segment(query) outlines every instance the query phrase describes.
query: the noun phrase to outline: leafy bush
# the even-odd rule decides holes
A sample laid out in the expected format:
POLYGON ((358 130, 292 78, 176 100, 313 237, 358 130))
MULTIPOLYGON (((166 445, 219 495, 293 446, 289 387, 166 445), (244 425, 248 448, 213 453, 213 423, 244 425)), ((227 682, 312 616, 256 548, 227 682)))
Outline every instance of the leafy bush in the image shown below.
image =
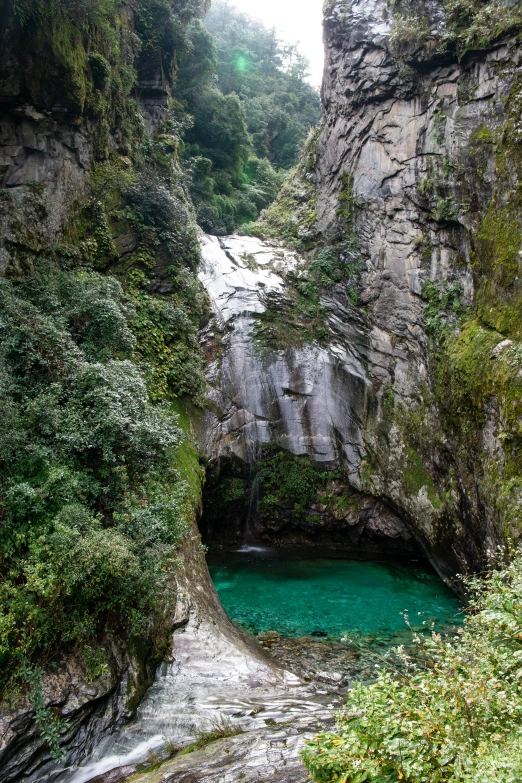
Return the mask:
POLYGON ((461 284, 455 283, 448 283, 442 291, 438 285, 432 281, 426 281, 423 288, 422 297, 426 304, 424 308, 424 318, 427 330, 432 336, 438 335, 444 327, 450 324, 455 324, 464 311, 461 301, 463 292, 461 284))
POLYGON ((456 45, 458 49, 463 50, 486 47, 503 36, 519 31, 522 27, 522 11, 517 3, 506 0, 444 0, 444 4, 447 15, 447 33, 443 43, 456 45))
POLYGON ((277 515, 277 507, 281 505, 292 510, 296 516, 304 515, 309 506, 316 500, 319 487, 323 484, 326 478, 326 472, 317 470, 310 458, 306 456, 297 456, 273 446, 264 446, 259 464, 260 492, 259 509, 261 513, 268 513, 277 515))
POLYGON ((522 777, 522 579, 522 556, 519 552, 510 566, 492 572, 483 580, 476 578, 467 581, 471 600, 464 626, 451 639, 434 633, 427 637, 415 637, 415 653, 407 654, 399 649, 407 672, 403 675, 384 670, 379 671, 377 682, 369 686, 356 685, 338 718, 336 732, 322 732, 308 744, 302 756, 314 780, 329 783, 379 783, 401 781, 409 783, 490 783, 513 783, 522 777))
POLYGON ((61 646, 89 646, 106 627, 116 627, 140 635, 154 622, 167 572, 163 570, 185 530, 187 488, 169 466, 181 437, 175 420, 165 406, 151 404, 144 375, 131 359, 137 343, 131 328, 135 312, 117 281, 89 271, 59 272, 50 270, 15 284, 0 280, 0 397, 3 413, 0 429, 0 468, 3 490, 0 499, 0 657, 3 685, 35 656, 45 659, 61 646))

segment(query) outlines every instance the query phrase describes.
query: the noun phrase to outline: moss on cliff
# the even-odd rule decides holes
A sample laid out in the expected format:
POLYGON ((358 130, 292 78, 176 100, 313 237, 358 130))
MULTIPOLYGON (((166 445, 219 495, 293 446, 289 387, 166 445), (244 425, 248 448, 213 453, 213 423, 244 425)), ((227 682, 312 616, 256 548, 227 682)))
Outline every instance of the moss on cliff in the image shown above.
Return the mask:
POLYGON ((128 708, 133 709, 150 683, 155 665, 168 649, 178 549, 200 505, 202 476, 191 424, 203 383, 197 328, 206 303, 195 275, 199 254, 197 230, 178 159, 179 131, 168 115, 169 88, 184 39, 184 25, 203 5, 199 3, 145 0, 129 5, 102 0, 85 3, 22 0, 2 10, 4 48, 0 68, 21 75, 20 99, 52 116, 58 139, 82 128, 82 167, 89 168, 90 197, 79 191, 77 199, 63 205, 70 218, 64 232, 42 238, 33 226, 49 219, 44 183, 27 184, 24 202, 3 190, 0 206, 11 218, 12 262, 2 286, 2 395, 5 416, 0 435, 0 457, 4 484, 0 507, 2 525, 0 654, 2 681, 15 694, 27 667, 73 653, 85 664, 87 680, 102 675, 107 666, 120 666, 105 643, 112 632, 125 641, 137 667, 128 708), (157 76, 155 55, 160 57, 161 112, 146 137, 137 94, 138 70, 157 76), (169 21, 161 31, 139 28, 145 11, 154 20, 158 14, 169 21))
POLYGON ((257 223, 243 227, 243 232, 252 234, 268 240, 274 239, 280 242, 282 241, 292 249, 303 251, 313 248, 317 242, 318 236, 316 228, 315 197, 315 187, 314 182, 318 139, 320 131, 320 125, 311 131, 305 144, 297 167, 289 174, 273 204, 264 211, 257 223))
POLYGON ((496 188, 476 233, 476 249, 472 262, 478 283, 476 296, 479 316, 485 323, 509 337, 520 339, 522 335, 522 323, 520 317, 522 302, 522 157, 519 141, 519 124, 522 117, 522 80, 516 78, 506 102, 506 122, 494 135, 496 170, 496 188))
POLYGON ((400 59, 414 60, 419 52, 428 57, 438 54, 456 53, 460 56, 470 50, 487 49, 498 41, 510 35, 515 35, 522 30, 522 13, 517 4, 507 0, 441 0, 437 3, 432 3, 421 0, 387 0, 387 8, 391 17, 392 27, 391 41, 395 56, 400 59))

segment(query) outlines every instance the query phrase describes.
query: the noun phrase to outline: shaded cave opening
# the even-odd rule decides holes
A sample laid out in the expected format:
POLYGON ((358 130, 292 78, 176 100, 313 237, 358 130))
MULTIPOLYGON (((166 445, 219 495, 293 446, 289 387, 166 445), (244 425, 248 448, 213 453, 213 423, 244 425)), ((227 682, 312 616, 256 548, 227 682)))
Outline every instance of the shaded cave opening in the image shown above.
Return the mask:
POLYGON ((208 466, 203 496, 203 510, 199 525, 203 543, 211 549, 234 550, 259 547, 300 551, 305 556, 319 556, 416 562, 428 565, 428 561, 404 520, 382 500, 358 491, 351 486, 343 469, 337 465, 314 462, 309 456, 293 454, 273 444, 266 444, 258 447, 255 462, 249 464, 236 457, 219 458, 208 466))

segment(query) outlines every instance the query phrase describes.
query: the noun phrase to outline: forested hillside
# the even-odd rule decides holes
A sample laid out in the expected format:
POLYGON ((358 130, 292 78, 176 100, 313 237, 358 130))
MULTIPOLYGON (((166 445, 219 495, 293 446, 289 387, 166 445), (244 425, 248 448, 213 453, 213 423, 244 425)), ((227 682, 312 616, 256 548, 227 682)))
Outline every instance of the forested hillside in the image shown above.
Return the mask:
POLYGON ((182 128, 172 113, 170 88, 181 58, 192 47, 186 26, 207 9, 207 2, 148 0, 129 5, 112 0, 9 0, 0 4, 0 56, 3 150, 1 175, 0 382, 0 553, 0 687, 11 700, 26 692, 40 709, 38 721, 53 753, 58 756, 57 729, 41 701, 43 674, 72 653, 88 681, 101 676, 119 679, 127 655, 140 661, 127 692, 130 701, 145 683, 149 662, 157 660, 170 630, 164 619, 175 596, 172 583, 178 547, 192 521, 199 490, 199 464, 189 435, 180 428, 177 414, 199 399, 203 384, 197 331, 207 303, 194 275, 200 257, 196 222, 179 159, 182 128))
POLYGON ((295 47, 280 41, 274 31, 238 12, 228 2, 216 2, 203 22, 196 20, 189 29, 190 49, 181 62, 175 89, 181 121, 185 129, 183 160, 192 177, 191 190, 200 225, 209 233, 222 234, 231 233, 237 226, 256 219, 260 211, 272 202, 288 169, 295 165, 301 147, 310 130, 320 119, 319 92, 306 82, 307 63, 295 47))

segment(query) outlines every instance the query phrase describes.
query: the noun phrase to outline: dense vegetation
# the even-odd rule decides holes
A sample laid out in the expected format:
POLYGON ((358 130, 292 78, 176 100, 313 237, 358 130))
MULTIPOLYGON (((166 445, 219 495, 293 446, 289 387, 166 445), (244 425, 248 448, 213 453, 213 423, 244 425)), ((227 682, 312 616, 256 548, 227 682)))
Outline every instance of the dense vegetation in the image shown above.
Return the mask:
POLYGON ((0 589, 0 657, 3 685, 19 666, 45 651, 44 662, 51 660, 60 646, 78 646, 88 656, 101 629, 109 627, 131 635, 142 635, 158 612, 165 568, 186 528, 187 487, 173 468, 173 456, 182 436, 168 407, 150 404, 145 377, 131 357, 137 343, 131 327, 136 313, 116 281, 92 271, 67 272, 50 269, 33 275, 17 285, 0 280, 1 405, 0 458, 2 489, 0 542, 2 574, 0 589))
POLYGON ((326 783, 393 783, 400 781, 407 783, 491 783, 513 783, 522 777, 522 667, 522 555, 518 554, 510 566, 490 573, 487 578, 469 580, 471 600, 465 624, 454 637, 448 639, 434 633, 427 637, 417 637, 413 651, 398 650, 399 669, 376 666, 377 681, 371 685, 355 685, 338 719, 336 731, 322 733, 309 743, 302 756, 314 780, 326 783))
POLYGON ((11 261, 0 284, 0 477, 0 692, 11 699, 28 690, 40 728, 57 758, 60 727, 45 705, 41 677, 66 654, 74 654, 89 681, 120 665, 111 657, 112 639, 137 655, 139 688, 146 686, 145 660, 160 658, 168 641, 168 607, 175 598, 174 579, 179 546, 192 520, 200 489, 199 457, 186 432, 186 408, 202 399, 203 377, 197 331, 207 303, 195 275, 199 257, 197 226, 179 156, 183 127, 165 105, 165 117, 146 129, 137 86, 159 71, 167 94, 183 54, 191 48, 187 25, 209 6, 204 0, 141 0, 130 8, 114 0, 21 0, 0 3, 1 73, 18 70, 23 100, 54 117, 58 133, 80 128, 88 144, 89 186, 86 194, 62 205, 69 217, 61 232, 46 230, 51 206, 46 182, 27 182, 17 192, 0 190, 0 213, 10 240, 11 261))
POLYGON ((190 50, 182 60, 177 82, 176 95, 186 125, 184 159, 186 167, 192 172, 191 194, 196 206, 199 224, 207 231, 219 234, 230 233, 239 225, 256 219, 260 211, 273 201, 283 180, 284 172, 295 164, 301 147, 310 129, 319 120, 319 95, 306 81, 306 62, 293 46, 287 46, 277 39, 275 32, 239 13, 226 2, 216 2, 205 19, 205 26, 197 20, 189 29, 190 50), (187 122, 186 112, 192 116, 192 122, 187 122))
POLYGON ((393 28, 392 40, 395 44, 396 54, 408 57, 429 41, 437 43, 432 51, 446 52, 451 51, 461 55, 466 51, 486 48, 506 35, 515 34, 522 29, 522 11, 517 3, 506 0, 442 0, 444 19, 441 24, 439 8, 412 0, 388 0, 393 28))

